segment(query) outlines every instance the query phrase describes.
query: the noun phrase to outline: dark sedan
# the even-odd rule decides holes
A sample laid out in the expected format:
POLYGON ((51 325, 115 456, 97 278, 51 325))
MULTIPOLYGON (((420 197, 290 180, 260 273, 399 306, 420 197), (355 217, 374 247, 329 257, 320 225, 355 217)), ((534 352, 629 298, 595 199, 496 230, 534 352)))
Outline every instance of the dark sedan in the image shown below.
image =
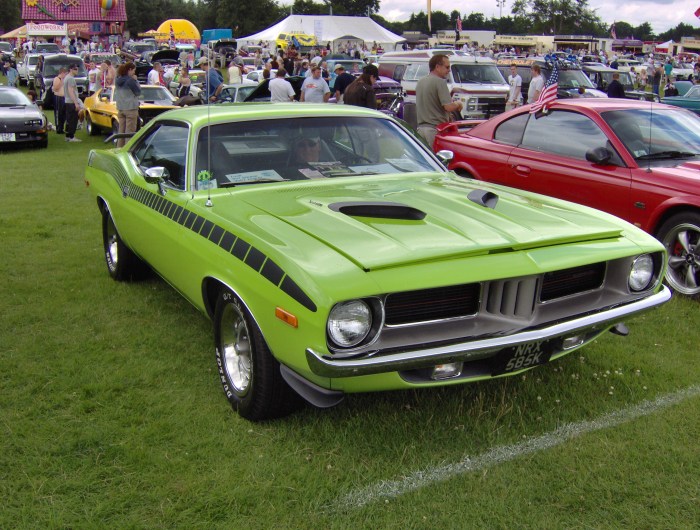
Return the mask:
POLYGON ((464 176, 532 191, 576 202, 609 212, 635 224, 662 241, 669 253, 668 282, 675 291, 686 295, 700 297, 700 117, 686 110, 661 104, 621 99, 558 99, 544 115, 529 113, 529 106, 519 108, 467 129, 472 123, 453 122, 440 126, 434 145, 435 151, 448 150, 455 153, 449 167, 464 176))
POLYGON ((0 86, 0 147, 8 147, 16 145, 32 144, 41 147, 47 147, 48 143, 47 124, 46 118, 40 109, 28 99, 24 93, 14 87, 0 86))

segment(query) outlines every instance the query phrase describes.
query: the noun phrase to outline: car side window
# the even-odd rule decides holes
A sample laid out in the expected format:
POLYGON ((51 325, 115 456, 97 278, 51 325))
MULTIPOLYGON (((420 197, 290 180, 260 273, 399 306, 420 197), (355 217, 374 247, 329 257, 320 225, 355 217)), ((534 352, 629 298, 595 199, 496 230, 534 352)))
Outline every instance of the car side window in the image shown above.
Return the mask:
POLYGON ((505 121, 499 125, 495 132, 494 141, 510 145, 516 146, 520 144, 523 137, 523 134, 528 121, 529 113, 524 113, 505 121))
POLYGON ((131 155, 142 171, 154 167, 165 167, 165 182, 171 187, 182 190, 186 189, 185 169, 189 130, 185 124, 179 123, 166 122, 160 124, 152 129, 149 134, 142 138, 131 151, 131 155))
POLYGON ((593 148, 608 146, 608 139, 596 124, 587 116, 574 112, 555 110, 549 114, 528 121, 523 138, 521 146, 535 150, 578 159, 585 160, 586 151, 593 148))

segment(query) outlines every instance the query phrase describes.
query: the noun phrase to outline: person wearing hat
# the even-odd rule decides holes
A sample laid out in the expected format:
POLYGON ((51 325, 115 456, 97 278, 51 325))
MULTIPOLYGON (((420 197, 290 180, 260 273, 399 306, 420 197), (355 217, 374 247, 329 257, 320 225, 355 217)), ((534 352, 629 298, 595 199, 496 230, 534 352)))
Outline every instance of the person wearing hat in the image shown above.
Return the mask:
POLYGON ((302 102, 323 103, 328 101, 330 97, 330 89, 327 83, 321 76, 321 67, 317 65, 311 67, 312 75, 306 78, 302 84, 300 101, 302 102))
POLYGON ((207 57, 201 57, 196 64, 206 72, 205 83, 205 88, 207 97, 207 101, 216 102, 223 88, 223 78, 216 68, 212 68, 207 57))
POLYGON ((338 103, 342 103, 344 99, 344 92, 349 85, 355 81, 355 76, 347 72, 341 63, 337 63, 334 69, 336 76, 333 86, 335 93, 335 98, 338 103))

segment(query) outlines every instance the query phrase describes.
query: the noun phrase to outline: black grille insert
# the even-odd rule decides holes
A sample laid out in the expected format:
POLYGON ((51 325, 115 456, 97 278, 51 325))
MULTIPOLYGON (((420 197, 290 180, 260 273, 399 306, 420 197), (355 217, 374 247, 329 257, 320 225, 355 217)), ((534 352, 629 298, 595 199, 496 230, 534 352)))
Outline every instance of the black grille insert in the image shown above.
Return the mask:
POLYGON ((541 301, 547 301, 591 290, 596 289, 602 286, 605 275, 606 266, 605 262, 588 265, 559 271, 549 272, 544 275, 542 288, 540 297, 541 301))
POLYGON ((390 294, 385 301, 385 324, 390 325, 397 325, 451 318, 463 317, 476 314, 478 310, 480 288, 479 284, 460 285, 390 294))

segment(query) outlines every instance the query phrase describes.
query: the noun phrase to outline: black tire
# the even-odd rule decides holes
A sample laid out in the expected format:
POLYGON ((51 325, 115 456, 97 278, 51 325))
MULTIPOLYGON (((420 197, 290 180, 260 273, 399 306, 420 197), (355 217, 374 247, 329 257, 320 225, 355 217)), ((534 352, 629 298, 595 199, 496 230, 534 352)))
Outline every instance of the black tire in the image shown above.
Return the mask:
POLYGON ((697 298, 700 294, 700 213, 689 211, 685 211, 672 216, 660 227, 657 236, 666 248, 669 256, 668 267, 666 277, 666 282, 672 289, 680 294, 697 298))
POLYGON ((86 121, 86 131, 90 136, 94 136, 99 135, 101 131, 99 127, 95 126, 91 119, 89 112, 88 111, 86 118, 85 123, 86 121))
POLYGON ((108 209, 104 207, 102 218, 103 246, 107 268, 110 275, 115 281, 125 281, 139 278, 142 274, 144 267, 143 262, 124 244, 119 235, 111 215, 108 209))
POLYGON ((229 289, 222 289, 217 298, 214 321, 214 326, 217 366, 224 392, 232 407, 242 417, 251 421, 257 421, 285 416, 298 408, 302 402, 300 397, 289 387, 282 377, 279 363, 272 355, 259 329, 242 302, 229 289))

